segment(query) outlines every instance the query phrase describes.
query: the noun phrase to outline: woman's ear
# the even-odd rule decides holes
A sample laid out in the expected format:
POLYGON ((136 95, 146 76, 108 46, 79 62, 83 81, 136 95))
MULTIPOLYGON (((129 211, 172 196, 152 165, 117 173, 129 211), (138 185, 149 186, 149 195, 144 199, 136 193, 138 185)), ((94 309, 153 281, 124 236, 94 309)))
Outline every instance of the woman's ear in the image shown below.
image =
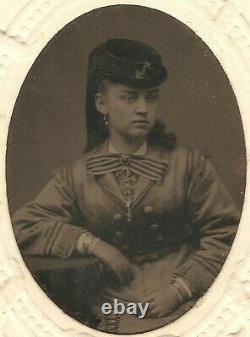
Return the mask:
POLYGON ((99 112, 104 115, 107 115, 108 111, 107 110, 107 104, 105 95, 101 93, 97 93, 95 96, 95 104, 96 108, 98 111, 99 112))

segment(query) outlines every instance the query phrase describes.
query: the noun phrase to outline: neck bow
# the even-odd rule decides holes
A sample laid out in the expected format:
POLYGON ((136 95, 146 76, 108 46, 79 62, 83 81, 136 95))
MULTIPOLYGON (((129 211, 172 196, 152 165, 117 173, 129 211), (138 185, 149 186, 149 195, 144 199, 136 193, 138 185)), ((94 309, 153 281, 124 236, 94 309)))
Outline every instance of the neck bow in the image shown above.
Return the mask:
POLYGON ((115 172, 119 170, 127 169, 132 171, 137 174, 148 178, 152 180, 157 182, 162 180, 167 168, 167 162, 163 160, 158 160, 154 158, 140 155, 128 155, 118 154, 114 154, 100 155, 94 155, 88 158, 87 163, 86 162, 88 172, 94 175, 103 175, 109 173, 115 172))

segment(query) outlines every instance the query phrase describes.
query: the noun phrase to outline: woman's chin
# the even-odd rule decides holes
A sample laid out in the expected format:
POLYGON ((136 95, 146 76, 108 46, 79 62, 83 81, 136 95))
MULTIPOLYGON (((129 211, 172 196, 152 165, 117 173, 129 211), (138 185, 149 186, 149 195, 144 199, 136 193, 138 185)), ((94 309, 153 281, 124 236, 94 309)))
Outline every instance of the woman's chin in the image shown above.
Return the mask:
POLYGON ((145 139, 148 135, 150 131, 150 129, 147 125, 147 127, 143 126, 137 126, 137 127, 132 129, 130 133, 131 137, 137 138, 141 138, 140 137, 145 139))

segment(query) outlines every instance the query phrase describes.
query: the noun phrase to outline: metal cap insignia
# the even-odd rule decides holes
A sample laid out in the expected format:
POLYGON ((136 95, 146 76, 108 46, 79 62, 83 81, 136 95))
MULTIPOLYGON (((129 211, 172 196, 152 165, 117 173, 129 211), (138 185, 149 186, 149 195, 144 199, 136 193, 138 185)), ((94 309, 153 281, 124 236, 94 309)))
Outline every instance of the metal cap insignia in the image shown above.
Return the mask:
POLYGON ((150 62, 146 61, 145 61, 144 65, 137 69, 135 73, 136 80, 137 79, 144 79, 146 77, 147 71, 151 69, 151 67, 152 67, 150 62))

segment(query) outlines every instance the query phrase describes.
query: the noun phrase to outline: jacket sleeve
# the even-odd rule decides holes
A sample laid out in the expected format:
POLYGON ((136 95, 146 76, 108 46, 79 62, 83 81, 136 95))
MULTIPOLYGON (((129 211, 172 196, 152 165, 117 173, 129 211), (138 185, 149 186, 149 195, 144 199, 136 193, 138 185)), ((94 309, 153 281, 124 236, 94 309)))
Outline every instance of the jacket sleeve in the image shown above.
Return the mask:
POLYGON ((228 254, 237 230, 240 216, 239 212, 233 201, 220 180, 215 170, 207 159, 196 152, 191 157, 189 162, 191 170, 189 173, 187 196, 191 213, 193 233, 198 239, 198 248, 189 258, 185 264, 180 267, 175 276, 180 276, 184 279, 191 290, 194 296, 200 296, 208 289, 221 269, 224 262, 228 254))
POLYGON ((77 241, 83 231, 76 216, 75 203, 70 176, 70 171, 65 168, 57 171, 53 177, 49 182, 42 190, 34 200, 28 203, 15 213, 12 220, 15 234, 18 245, 23 255, 58 256, 56 257, 65 258, 71 256, 76 246, 77 241))

